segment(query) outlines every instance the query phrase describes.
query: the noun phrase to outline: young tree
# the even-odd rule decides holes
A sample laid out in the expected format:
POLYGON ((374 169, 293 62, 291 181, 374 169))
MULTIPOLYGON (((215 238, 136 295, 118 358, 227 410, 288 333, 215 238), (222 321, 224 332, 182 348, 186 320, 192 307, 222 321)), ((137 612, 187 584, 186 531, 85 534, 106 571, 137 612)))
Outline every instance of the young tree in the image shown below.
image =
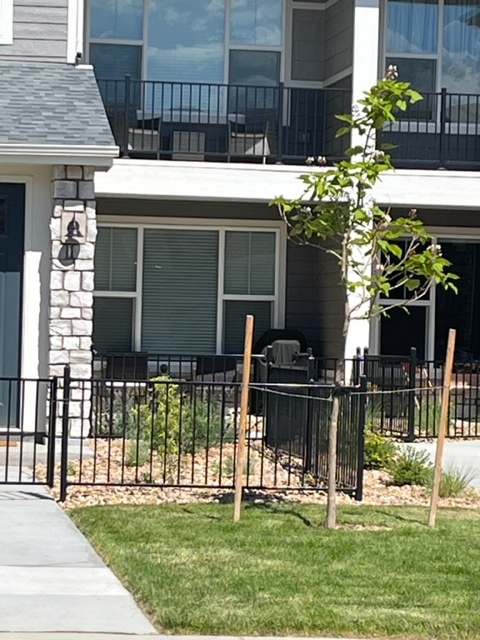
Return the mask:
MULTIPOLYGON (((339 283, 344 293, 345 310, 342 334, 342 360, 337 372, 336 385, 345 384, 345 369, 344 358, 348 332, 352 321, 359 319, 372 319, 396 307, 405 308, 411 303, 424 297, 433 286, 438 285, 456 291, 454 280, 458 277, 449 271, 450 262, 442 256, 441 247, 435 243, 412 209, 408 216, 391 218, 388 211, 378 206, 372 196, 372 191, 381 174, 393 168, 386 144, 379 149, 374 136, 389 122, 395 121, 397 114, 423 98, 409 84, 398 80, 396 67, 390 65, 385 77, 369 90, 349 114, 336 116, 342 123, 336 136, 350 135, 358 143, 346 150, 346 159, 322 170, 310 172, 300 177, 305 186, 303 194, 297 199, 291 200, 280 197, 273 200, 286 224, 291 239, 304 244, 310 244, 335 257, 339 265, 339 283), (407 302, 398 302, 393 294, 400 290, 406 292, 407 302), (379 296, 392 299, 390 304, 378 303, 379 296)), ((336 393, 333 399, 329 433, 327 527, 334 528, 336 524, 336 458, 337 430, 340 402, 336 393)), ((325 164, 325 158, 309 158, 307 164, 325 164)))

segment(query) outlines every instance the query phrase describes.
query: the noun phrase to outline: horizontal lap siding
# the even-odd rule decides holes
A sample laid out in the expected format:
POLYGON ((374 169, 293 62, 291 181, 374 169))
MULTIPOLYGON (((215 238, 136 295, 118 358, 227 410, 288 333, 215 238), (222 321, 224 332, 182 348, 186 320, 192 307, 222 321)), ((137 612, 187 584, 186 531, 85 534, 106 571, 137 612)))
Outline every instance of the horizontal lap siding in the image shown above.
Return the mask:
POLYGON ((353 37, 354 7, 353 0, 340 0, 326 9, 325 24, 325 79, 342 72, 352 66, 353 60, 353 37))
POLYGON ((304 333, 308 343, 313 349, 315 354, 330 357, 338 357, 341 351, 341 332, 343 321, 343 304, 342 291, 339 285, 339 275, 338 266, 334 258, 313 247, 300 246, 289 241, 287 248, 286 320, 286 328, 298 329, 304 333))
POLYGON ((67 44, 68 0, 46 0, 40 7, 38 0, 14 0, 14 23, 13 36, 14 40, 12 45, 0 45, 0 60, 5 58, 16 61, 34 61, 61 62, 66 61, 67 51, 67 44))

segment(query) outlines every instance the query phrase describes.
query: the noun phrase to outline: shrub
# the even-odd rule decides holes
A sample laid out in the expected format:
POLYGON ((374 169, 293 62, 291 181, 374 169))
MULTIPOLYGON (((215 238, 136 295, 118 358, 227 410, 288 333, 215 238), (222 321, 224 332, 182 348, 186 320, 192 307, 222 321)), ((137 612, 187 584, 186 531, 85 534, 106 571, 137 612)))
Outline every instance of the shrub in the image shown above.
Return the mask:
POLYGON ((387 438, 379 434, 375 433, 368 428, 365 433, 364 448, 364 469, 381 469, 386 468, 393 459, 396 453, 397 449, 394 443, 387 438))
POLYGON ((151 453, 149 444, 143 440, 130 440, 128 443, 125 453, 125 466, 130 467, 143 466, 150 459, 151 453))
POLYGON ((390 462, 388 466, 388 470, 391 476, 391 484, 398 486, 409 485, 418 485, 426 487, 431 485, 432 471, 432 465, 426 452, 418 450, 413 447, 407 447, 402 450, 398 450, 395 456, 390 462))
MULTIPOLYGON (((476 474, 470 470, 462 470, 458 468, 454 468, 442 472, 439 489, 439 497, 444 498, 455 498, 461 495, 469 485, 474 478, 476 474)), ((431 484, 433 484, 433 472, 432 474, 431 484)))
POLYGON ((182 390, 183 385, 175 383, 168 377, 154 378, 152 387, 146 400, 133 409, 141 438, 150 444, 151 448, 161 454, 193 453, 200 450, 218 446, 222 442, 233 442, 235 434, 233 424, 225 426, 222 406, 212 393, 198 393, 186 384, 187 393, 182 390))

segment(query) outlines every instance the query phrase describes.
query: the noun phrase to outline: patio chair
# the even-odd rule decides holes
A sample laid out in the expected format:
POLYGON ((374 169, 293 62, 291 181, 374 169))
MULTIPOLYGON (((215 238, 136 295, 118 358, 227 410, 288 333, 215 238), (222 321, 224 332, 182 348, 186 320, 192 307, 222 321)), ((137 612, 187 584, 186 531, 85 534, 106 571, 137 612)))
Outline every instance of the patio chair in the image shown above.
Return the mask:
POLYGON ((247 109, 245 113, 245 124, 241 124, 237 121, 232 122, 229 120, 228 160, 233 156, 257 156, 262 157, 263 163, 266 163, 267 157, 276 155, 277 149, 277 123, 278 113, 277 109, 257 109, 251 110, 247 109))
POLYGON ((118 353, 108 354, 105 356, 106 364, 105 378, 111 380, 144 381, 148 380, 148 354, 145 352, 132 352, 130 353, 118 353))
POLYGON ((195 376, 197 381, 231 382, 235 382, 237 378, 237 360, 234 356, 218 355, 210 356, 198 356, 196 359, 195 376))

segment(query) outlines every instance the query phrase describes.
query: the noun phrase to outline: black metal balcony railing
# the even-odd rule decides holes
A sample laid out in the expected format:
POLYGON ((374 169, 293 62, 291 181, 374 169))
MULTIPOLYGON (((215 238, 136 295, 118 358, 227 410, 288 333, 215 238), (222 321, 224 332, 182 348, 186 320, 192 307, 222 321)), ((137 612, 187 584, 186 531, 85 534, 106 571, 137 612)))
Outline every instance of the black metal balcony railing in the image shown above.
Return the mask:
MULTIPOLYGON (((279 86, 265 87, 133 80, 128 75, 122 80, 102 80, 98 82, 115 139, 123 157, 183 160, 228 161, 251 161, 302 165, 307 157, 325 156, 330 162, 342 158, 349 141, 344 137, 337 139, 335 135, 339 124, 335 116, 351 111, 351 90, 336 88, 317 89, 279 86)), ((448 92, 444 89, 437 93, 425 92, 422 101, 397 114, 396 122, 388 124, 377 136, 378 145, 387 142, 394 146, 390 153, 396 167, 424 168, 480 169, 480 95, 448 92)))
POLYGON ((386 143, 396 146, 390 151, 395 167, 416 168, 480 169, 480 95, 461 93, 448 93, 446 88, 437 93, 423 92, 423 100, 408 108, 406 112, 397 114, 397 121, 390 124, 377 135, 377 144, 386 143))
POLYGON ((338 125, 335 114, 350 112, 351 90, 337 88, 317 89, 286 87, 282 84, 272 87, 235 86, 214 84, 182 83, 134 80, 128 76, 122 80, 98 80, 99 85, 113 133, 124 157, 149 157, 157 159, 224 161, 255 161, 302 164, 307 157, 325 156, 332 160, 342 157, 347 141, 334 138, 338 125))

